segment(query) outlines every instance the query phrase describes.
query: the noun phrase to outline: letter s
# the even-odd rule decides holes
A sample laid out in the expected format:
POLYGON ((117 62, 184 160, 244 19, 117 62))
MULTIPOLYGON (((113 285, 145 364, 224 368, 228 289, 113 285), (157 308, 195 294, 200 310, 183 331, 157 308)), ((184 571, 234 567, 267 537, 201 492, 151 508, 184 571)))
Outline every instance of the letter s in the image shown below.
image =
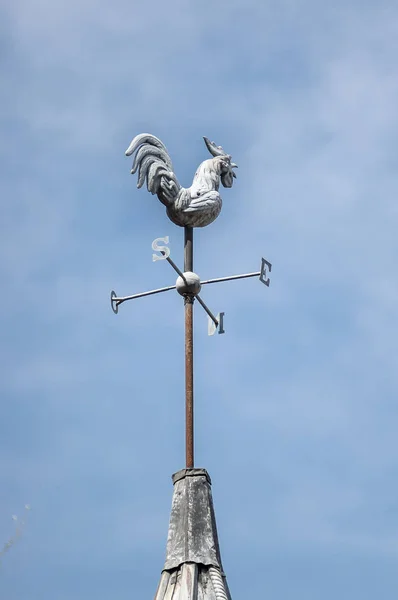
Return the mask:
POLYGON ((152 257, 154 262, 159 260, 163 260, 169 257, 170 253, 170 248, 166 246, 164 246, 158 245, 158 242, 162 242, 168 245, 169 241, 169 237, 167 235, 166 237, 160 238, 156 238, 152 243, 152 249, 157 252, 161 252, 163 254, 161 255, 153 254, 152 257))

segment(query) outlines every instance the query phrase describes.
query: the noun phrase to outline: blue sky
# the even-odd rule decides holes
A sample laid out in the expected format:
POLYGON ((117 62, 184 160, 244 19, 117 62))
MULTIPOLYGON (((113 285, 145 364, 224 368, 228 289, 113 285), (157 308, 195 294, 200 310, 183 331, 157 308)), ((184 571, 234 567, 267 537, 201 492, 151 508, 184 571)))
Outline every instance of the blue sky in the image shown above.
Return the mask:
POLYGON ((223 191, 224 209, 216 222, 196 235, 195 271, 203 278, 256 270, 263 255, 274 264, 270 289, 253 280, 207 287, 202 295, 214 311, 225 310, 226 335, 207 338, 205 317, 196 306, 196 459, 211 474, 223 559, 233 598, 373 600, 392 597, 398 583, 397 387, 398 317, 397 105, 398 8, 395 2, 234 1, 169 2, 17 0, 1 7, 0 267, 1 295, 0 541, 14 534, 13 514, 23 515, 26 502, 32 506, 21 539, 1 558, 0 587, 6 600, 64 600, 152 598, 163 563, 172 490, 170 475, 183 466, 183 313, 180 299, 174 292, 124 305, 116 318, 109 308, 109 291, 127 294, 174 283, 174 274, 166 263, 151 261, 151 240, 169 234, 172 257, 181 265, 182 231, 167 220, 163 206, 144 190, 138 191, 124 152, 134 135, 147 130, 161 138, 169 148, 180 183, 189 186, 197 165, 208 156, 201 136, 210 137, 232 154, 239 167, 235 188, 223 191))

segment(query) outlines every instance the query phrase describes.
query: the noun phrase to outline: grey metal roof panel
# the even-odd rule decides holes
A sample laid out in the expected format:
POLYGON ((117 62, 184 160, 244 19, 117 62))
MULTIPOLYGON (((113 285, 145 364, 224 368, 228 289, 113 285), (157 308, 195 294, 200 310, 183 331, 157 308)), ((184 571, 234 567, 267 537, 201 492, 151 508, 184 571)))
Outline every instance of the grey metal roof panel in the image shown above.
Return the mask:
POLYGON ((167 544, 166 559, 155 600, 231 600, 225 576, 222 567, 211 489, 211 481, 206 469, 185 469, 173 475, 174 489, 167 544))
POLYGON ((231 600, 225 577, 218 568, 201 565, 194 563, 185 563, 171 572, 167 571, 163 571, 157 592, 155 596, 155 600, 231 600))

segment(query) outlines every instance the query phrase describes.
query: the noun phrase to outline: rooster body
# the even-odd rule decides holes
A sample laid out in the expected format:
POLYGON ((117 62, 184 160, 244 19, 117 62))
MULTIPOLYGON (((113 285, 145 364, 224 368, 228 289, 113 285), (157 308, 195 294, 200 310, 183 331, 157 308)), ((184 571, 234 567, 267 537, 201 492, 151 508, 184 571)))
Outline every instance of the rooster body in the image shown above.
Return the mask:
POLYGON ((237 165, 231 162, 231 156, 226 154, 222 148, 204 138, 206 145, 213 157, 201 163, 196 172, 191 187, 185 188, 180 185, 174 173, 171 158, 164 144, 156 137, 150 134, 140 134, 134 138, 126 152, 127 157, 135 154, 131 174, 138 172, 137 188, 141 188, 146 180, 148 191, 157 196, 166 207, 167 215, 175 225, 186 227, 204 227, 213 222, 219 216, 222 206, 222 200, 218 190, 221 182, 224 187, 232 187, 235 174, 233 170, 237 165))

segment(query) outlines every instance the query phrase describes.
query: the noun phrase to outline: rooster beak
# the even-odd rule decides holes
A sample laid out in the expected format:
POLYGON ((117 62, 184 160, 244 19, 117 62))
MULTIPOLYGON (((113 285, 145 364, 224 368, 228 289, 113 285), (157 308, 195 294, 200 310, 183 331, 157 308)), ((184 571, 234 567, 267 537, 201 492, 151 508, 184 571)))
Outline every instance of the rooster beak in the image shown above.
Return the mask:
POLYGON ((237 178, 236 174, 237 173, 233 172, 232 173, 233 178, 237 178))

